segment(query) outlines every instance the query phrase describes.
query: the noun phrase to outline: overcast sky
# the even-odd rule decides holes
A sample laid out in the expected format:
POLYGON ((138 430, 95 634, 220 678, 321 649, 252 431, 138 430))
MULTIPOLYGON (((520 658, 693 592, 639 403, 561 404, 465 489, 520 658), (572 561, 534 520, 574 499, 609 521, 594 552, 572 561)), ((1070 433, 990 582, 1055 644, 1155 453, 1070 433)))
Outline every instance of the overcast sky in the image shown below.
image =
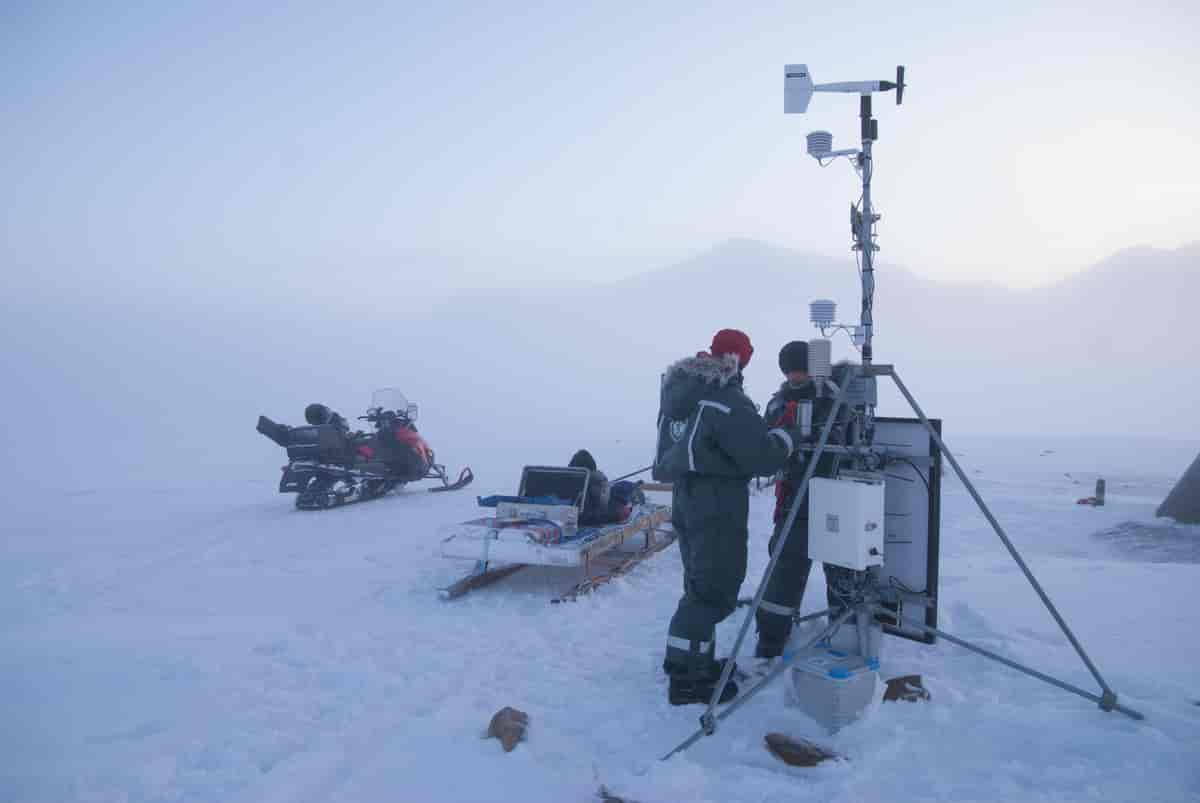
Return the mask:
POLYGON ((843 163, 822 170, 804 154, 804 133, 829 128, 841 148, 855 144, 857 102, 850 96, 817 96, 806 117, 782 114, 782 64, 806 61, 817 81, 888 78, 906 63, 910 85, 902 108, 880 100, 876 180, 882 265, 898 262, 929 278, 984 279, 1022 286, 1046 283, 1134 243, 1170 247, 1200 239, 1200 14, 1195 3, 1151 1, 1066 4, 729 3, 291 3, 275 10, 258 3, 69 4, 9 2, 0 7, 0 257, 4 271, 58 283, 148 285, 269 281, 364 266, 449 281, 612 278, 656 268, 729 237, 757 238, 812 252, 848 254, 848 202, 857 196, 855 174, 843 163))

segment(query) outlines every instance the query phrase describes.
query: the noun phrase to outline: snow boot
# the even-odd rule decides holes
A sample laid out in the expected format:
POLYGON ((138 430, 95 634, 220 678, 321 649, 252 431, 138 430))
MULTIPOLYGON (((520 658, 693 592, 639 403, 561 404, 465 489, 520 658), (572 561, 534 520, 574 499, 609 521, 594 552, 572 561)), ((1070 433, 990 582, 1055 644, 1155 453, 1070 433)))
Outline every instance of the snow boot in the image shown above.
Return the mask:
MULTIPOLYGON (((674 664, 663 664, 670 677, 668 697, 670 705, 708 704, 720 679, 726 659, 715 661, 708 660, 708 666, 684 668, 674 664)), ((719 703, 726 703, 735 698, 738 693, 738 687, 732 673, 719 699, 719 703)))
POLYGON ((734 677, 744 684, 751 683, 757 683, 773 671, 781 660, 778 656, 772 657, 757 656, 747 665, 740 665, 736 667, 734 677))

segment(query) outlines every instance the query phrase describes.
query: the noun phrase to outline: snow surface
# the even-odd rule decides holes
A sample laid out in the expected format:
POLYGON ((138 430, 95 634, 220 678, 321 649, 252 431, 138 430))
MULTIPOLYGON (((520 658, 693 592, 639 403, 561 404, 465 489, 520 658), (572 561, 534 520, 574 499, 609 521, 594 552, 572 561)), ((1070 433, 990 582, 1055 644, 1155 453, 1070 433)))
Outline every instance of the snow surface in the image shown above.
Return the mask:
MULTIPOLYGON (((198 482, 96 471, 92 482, 10 495, 0 550, 0 757, 0 801, 592 801, 600 784, 638 801, 1200 800, 1200 610, 1195 603, 1200 528, 1172 528, 1168 545, 1155 551, 1153 510, 1200 445, 1110 440, 951 440, 982 491, 1123 702, 1148 714, 1147 722, 1134 722, 945 643, 931 647, 893 639, 885 643, 883 676, 920 672, 934 696, 931 704, 874 704, 865 718, 831 738, 783 701, 783 685, 767 690, 686 754, 664 763, 655 760, 694 730, 701 707, 670 708, 660 665, 666 628, 681 586, 681 572, 675 547, 576 604, 549 605, 549 593, 568 582, 568 573, 517 576, 448 604, 434 593, 468 567, 438 557, 437 527, 475 515, 474 494, 512 491, 522 464, 547 458, 476 445, 477 485, 462 494, 431 495, 415 489, 362 505, 321 513, 298 512, 275 490, 277 455, 262 441, 272 470, 198 482), (774 730, 821 740, 849 760, 808 770, 785 768, 764 750, 763 735, 774 730), (529 740, 505 755, 497 741, 480 738, 492 713, 508 704, 531 714, 529 740), (1108 506, 1100 510, 1076 505, 1101 473, 1108 481, 1108 506), (1110 533, 1143 527, 1136 549, 1110 533)), ((940 622, 948 630, 1089 689, 1095 686, 957 481, 946 479, 940 622)), ((649 443, 586 444, 613 475, 648 463, 649 443)), ((753 502, 750 594, 764 568, 772 498, 762 494, 753 502)), ((741 619, 740 612, 721 626, 718 639, 727 651, 741 619)), ((821 587, 815 572, 805 607, 816 608, 821 587)))

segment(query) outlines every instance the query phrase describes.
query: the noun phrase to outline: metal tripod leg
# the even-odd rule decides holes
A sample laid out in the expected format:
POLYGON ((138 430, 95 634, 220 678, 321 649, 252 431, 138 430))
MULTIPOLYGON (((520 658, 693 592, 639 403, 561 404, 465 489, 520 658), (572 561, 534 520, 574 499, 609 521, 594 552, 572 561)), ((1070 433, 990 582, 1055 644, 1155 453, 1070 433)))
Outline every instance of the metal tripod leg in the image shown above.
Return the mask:
MULTIPOLYGON (((797 653, 812 646, 836 631, 854 612, 851 608, 846 608, 832 621, 814 637, 807 642, 799 649, 786 652, 779 664, 757 682, 732 701, 716 716, 716 720, 725 719, 753 697, 788 668, 797 653)), ((701 727, 683 742, 659 760, 666 761, 676 754, 688 748, 704 736, 711 734, 705 727, 701 727)))
MULTIPOLYGON (((1136 720, 1143 720, 1144 716, 1139 712, 1116 703, 1115 695, 1109 702, 1102 696, 1095 695, 1071 684, 1023 665, 984 648, 951 635, 942 630, 914 621, 906 624, 938 637, 1047 683, 1096 703, 1105 710, 1116 710, 1136 720)), ((894 612, 882 607, 875 607, 875 613, 893 617, 894 612)))
POLYGON ((831 609, 827 609, 817 612, 801 616, 794 616, 792 621, 793 626, 825 616, 831 613, 831 609))
MULTIPOLYGON (((832 409, 822 428, 816 448, 811 456, 801 483, 797 489, 795 498, 784 523, 782 533, 772 554, 751 606, 742 624, 731 653, 731 660, 725 662, 721 675, 705 712, 700 718, 703 733, 711 735, 716 730, 716 723, 713 713, 728 682, 741 645, 761 603, 770 578, 781 555, 808 488, 810 482, 841 408, 848 388, 855 377, 848 377, 843 382, 843 387, 837 389, 832 409)), ((838 387, 830 382, 829 386, 838 387)))
POLYGON ((1117 703, 1117 696, 1101 675, 1072 631, 1058 611, 976 489, 931 424, 921 408, 893 368, 885 371, 893 380, 941 452, 949 462, 985 517, 1065 635, 1102 689, 1103 694, 1097 701, 1103 710, 1121 710, 1117 703))

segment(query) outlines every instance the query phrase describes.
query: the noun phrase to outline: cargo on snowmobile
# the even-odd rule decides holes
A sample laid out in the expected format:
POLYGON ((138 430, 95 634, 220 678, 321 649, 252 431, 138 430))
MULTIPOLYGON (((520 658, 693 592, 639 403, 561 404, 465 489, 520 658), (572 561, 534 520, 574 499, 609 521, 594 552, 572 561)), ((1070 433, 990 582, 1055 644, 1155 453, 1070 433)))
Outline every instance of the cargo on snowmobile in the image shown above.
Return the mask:
POLYGON ((358 417, 374 426, 371 432, 351 431, 345 418, 322 404, 309 404, 305 411, 306 426, 287 426, 260 415, 256 430, 287 450, 289 462, 284 466, 279 488, 281 493, 297 493, 296 507, 306 510, 323 509, 379 497, 408 483, 428 479, 438 479, 442 484, 430 491, 448 491, 463 488, 474 479, 470 468, 464 468, 457 479, 451 482, 444 466, 435 462, 434 453, 416 428, 417 407, 395 389, 387 388, 375 392, 366 415, 358 417))

